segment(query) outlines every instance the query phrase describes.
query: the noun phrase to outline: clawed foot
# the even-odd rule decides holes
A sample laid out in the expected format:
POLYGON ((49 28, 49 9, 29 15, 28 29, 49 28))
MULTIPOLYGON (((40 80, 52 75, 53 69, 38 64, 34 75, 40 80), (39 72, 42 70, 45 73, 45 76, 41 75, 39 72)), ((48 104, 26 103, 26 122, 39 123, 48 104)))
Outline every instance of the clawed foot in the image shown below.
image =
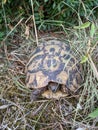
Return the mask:
POLYGON ((31 98, 30 96, 31 101, 36 101, 39 97, 45 90, 45 88, 41 88, 37 89, 34 89, 31 94, 31 98))

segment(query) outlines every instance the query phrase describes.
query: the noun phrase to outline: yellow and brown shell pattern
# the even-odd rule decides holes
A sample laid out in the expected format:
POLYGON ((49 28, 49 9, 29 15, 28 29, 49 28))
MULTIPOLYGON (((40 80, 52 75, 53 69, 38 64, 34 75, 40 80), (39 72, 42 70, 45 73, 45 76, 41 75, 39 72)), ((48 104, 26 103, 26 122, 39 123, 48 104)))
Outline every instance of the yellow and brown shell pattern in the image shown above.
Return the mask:
POLYGON ((78 62, 72 54, 72 52, 70 48, 69 44, 56 40, 50 40, 43 43, 41 43, 35 50, 32 54, 30 59, 26 67, 26 81, 27 87, 35 89, 47 86, 49 82, 55 82, 59 84, 66 85, 64 86, 68 88, 73 91, 74 91, 78 88, 81 81, 82 81, 81 68, 78 62))

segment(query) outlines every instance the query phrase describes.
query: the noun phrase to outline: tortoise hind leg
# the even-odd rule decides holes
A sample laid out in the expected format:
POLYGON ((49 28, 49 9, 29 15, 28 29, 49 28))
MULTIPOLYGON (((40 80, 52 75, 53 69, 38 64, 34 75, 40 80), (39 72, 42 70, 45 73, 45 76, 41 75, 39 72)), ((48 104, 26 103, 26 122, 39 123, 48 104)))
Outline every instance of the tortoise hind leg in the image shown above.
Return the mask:
POLYGON ((31 101, 36 101, 41 94, 45 91, 45 88, 41 88, 37 89, 34 89, 31 94, 31 98, 30 96, 31 101))

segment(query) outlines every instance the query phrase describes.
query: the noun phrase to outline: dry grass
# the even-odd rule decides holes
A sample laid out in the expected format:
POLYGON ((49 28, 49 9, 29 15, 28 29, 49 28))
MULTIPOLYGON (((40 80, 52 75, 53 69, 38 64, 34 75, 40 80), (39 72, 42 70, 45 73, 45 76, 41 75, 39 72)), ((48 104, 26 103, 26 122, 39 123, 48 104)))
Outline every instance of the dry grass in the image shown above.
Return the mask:
MULTIPOLYGON (((85 76, 84 79, 84 85, 83 83, 79 92, 76 96, 72 97, 61 98, 59 101, 53 100, 54 99, 48 100, 41 97, 41 100, 39 100, 35 102, 31 102, 30 99, 30 95, 31 91, 25 87, 25 66, 30 55, 32 51, 36 45, 32 31, 29 32, 29 36, 27 37, 25 33, 25 28, 23 24, 21 24, 21 32, 19 33, 15 33, 11 36, 6 38, 3 43, 3 46, 1 50, 0 49, 1 53, 0 60, 1 58, 0 71, 0 129, 3 130, 78 130, 78 128, 83 128, 83 130, 98 130, 98 118, 93 119, 89 118, 88 119, 88 114, 98 106, 98 86, 96 78, 93 74, 93 70, 89 61, 85 63, 84 64, 84 69, 83 71, 85 76)), ((79 40, 76 36, 74 37, 73 36, 73 32, 72 34, 70 33, 67 38, 74 50, 76 55, 79 58, 83 56, 85 51, 86 51, 87 46, 86 44, 88 40, 87 38, 84 42, 82 38, 82 34, 79 40), (73 39, 69 40, 71 36, 73 39)), ((52 37, 53 38, 57 37, 64 38, 65 33, 60 32, 59 35, 57 31, 57 33, 52 33, 48 34, 48 39, 52 37)), ((93 59, 97 57, 96 50, 92 52, 93 59)), ((39 40, 42 40, 42 36, 44 33, 43 34, 39 33, 39 40)), ((46 35, 45 35, 43 39, 46 39, 46 35)), ((95 64, 96 67, 98 64, 95 64)))

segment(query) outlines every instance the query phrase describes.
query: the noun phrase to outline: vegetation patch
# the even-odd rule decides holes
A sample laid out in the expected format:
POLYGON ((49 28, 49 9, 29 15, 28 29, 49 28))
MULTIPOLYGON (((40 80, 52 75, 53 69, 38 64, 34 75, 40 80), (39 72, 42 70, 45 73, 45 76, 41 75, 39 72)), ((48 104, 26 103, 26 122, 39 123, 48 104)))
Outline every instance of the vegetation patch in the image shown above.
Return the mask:
POLYGON ((2 0, 1 5, 0 13, 2 14, 0 18, 0 30, 1 28, 0 37, 1 42, 0 45, 0 130, 12 130, 16 129, 27 130, 82 130, 98 130, 98 32, 97 9, 97 1, 78 1, 72 0, 66 1, 50 1, 46 0, 42 1, 18 1, 6 0, 2 0), (37 45, 42 41, 48 40, 50 39, 58 39, 67 41, 70 45, 74 52, 74 53, 79 60, 83 66, 83 72, 84 82, 79 90, 77 94, 58 100, 50 99, 50 100, 40 97, 40 100, 33 102, 30 99, 31 90, 27 89, 25 85, 25 66, 28 61, 32 52, 37 45), (34 16, 32 16, 34 12, 34 16))

